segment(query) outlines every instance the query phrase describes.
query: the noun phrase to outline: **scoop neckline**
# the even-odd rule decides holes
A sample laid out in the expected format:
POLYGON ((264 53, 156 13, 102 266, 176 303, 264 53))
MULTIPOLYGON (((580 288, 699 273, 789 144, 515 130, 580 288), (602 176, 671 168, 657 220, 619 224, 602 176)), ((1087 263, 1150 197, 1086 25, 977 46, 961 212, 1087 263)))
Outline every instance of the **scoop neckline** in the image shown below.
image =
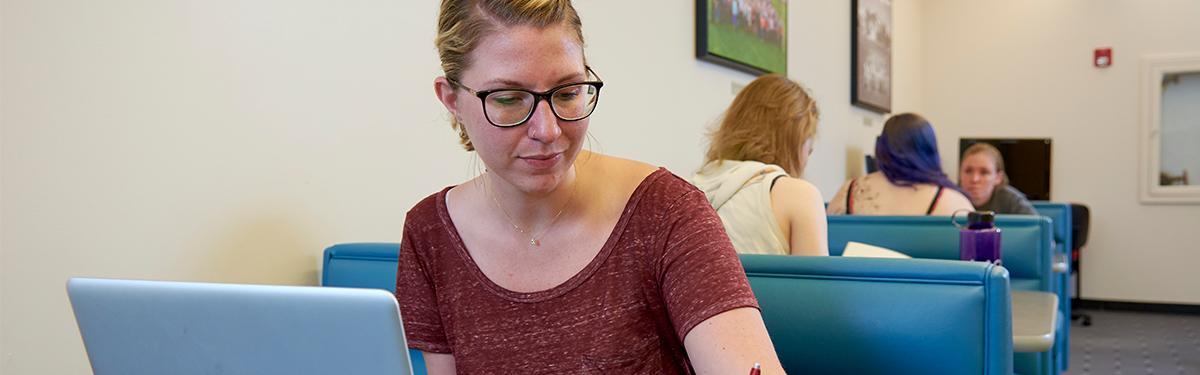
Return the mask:
POLYGON ((470 255, 448 211, 447 192, 455 186, 447 187, 437 194, 437 210, 444 227, 450 237, 454 247, 453 251, 459 255, 467 266, 468 272, 493 294, 510 301, 527 303, 540 302, 563 295, 580 286, 599 270, 613 251, 639 202, 650 185, 667 172, 661 166, 642 180, 630 196, 617 223, 613 228, 600 250, 584 268, 560 284, 544 290, 529 292, 518 292, 501 286, 487 276, 470 255))

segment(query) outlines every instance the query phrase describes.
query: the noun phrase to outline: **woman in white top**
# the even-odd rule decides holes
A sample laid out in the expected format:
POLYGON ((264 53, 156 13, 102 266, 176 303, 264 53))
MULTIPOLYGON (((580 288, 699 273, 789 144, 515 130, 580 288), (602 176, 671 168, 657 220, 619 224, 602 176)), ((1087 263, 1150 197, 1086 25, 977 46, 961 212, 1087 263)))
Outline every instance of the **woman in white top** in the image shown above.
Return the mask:
POLYGON ((828 214, 893 215, 949 215, 960 209, 974 210, 971 202, 941 169, 941 162, 933 129, 928 120, 916 114, 904 113, 888 118, 881 135, 877 138, 875 154, 879 171, 849 181, 843 185, 828 206, 828 214))
POLYGON ((706 155, 706 164, 690 180, 704 192, 722 220, 725 229, 738 253, 788 254, 795 255, 828 255, 826 221, 821 194, 815 186, 800 178, 812 149, 819 113, 815 102, 802 85, 785 77, 773 74, 761 76, 742 89, 731 104, 718 128, 710 134, 711 143, 706 155))

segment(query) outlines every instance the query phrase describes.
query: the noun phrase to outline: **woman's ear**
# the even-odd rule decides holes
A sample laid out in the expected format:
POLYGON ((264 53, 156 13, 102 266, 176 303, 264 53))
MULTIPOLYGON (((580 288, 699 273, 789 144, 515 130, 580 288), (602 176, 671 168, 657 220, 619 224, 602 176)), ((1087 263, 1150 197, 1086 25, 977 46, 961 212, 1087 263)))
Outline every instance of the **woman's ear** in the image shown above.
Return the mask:
POLYGON ((458 92, 450 81, 445 76, 440 76, 435 79, 434 86, 435 93, 438 99, 451 114, 454 118, 459 118, 457 106, 457 100, 458 92))
POLYGON ((1008 178, 1004 171, 1000 171, 997 173, 999 178, 998 178, 996 183, 995 184, 996 186, 1000 186, 1008 183, 1008 178))

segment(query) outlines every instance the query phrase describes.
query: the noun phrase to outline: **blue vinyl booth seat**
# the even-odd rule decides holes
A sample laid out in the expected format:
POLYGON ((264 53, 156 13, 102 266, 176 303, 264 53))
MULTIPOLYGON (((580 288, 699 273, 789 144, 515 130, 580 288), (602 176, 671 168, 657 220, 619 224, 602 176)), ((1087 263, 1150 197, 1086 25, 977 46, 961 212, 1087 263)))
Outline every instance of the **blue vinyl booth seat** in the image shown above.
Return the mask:
MULTIPOLYGON (((828 242, 830 254, 840 256, 849 240, 883 247, 899 251, 915 258, 958 260, 959 256, 959 230, 944 216, 871 216, 833 215, 828 217, 828 242)), ((1054 247, 1052 237, 1052 221, 1046 217, 1025 215, 997 215, 996 224, 1002 231, 1001 249, 1003 266, 1009 271, 1011 289, 1017 290, 1040 291, 1059 294, 1058 279, 1052 268, 1054 247)), ((1058 374, 1059 368, 1054 364, 1055 352, 1068 350, 1057 336, 1066 336, 1069 322, 1060 310, 1056 332, 1056 346, 1046 353, 1015 353, 1015 372, 1030 375, 1058 374)))
POLYGON ((740 255, 753 290, 759 301, 765 323, 784 367, 791 374, 1012 374, 1012 344, 1011 309, 1008 274, 1004 268, 987 263, 921 259, 898 259, 740 255))
MULTIPOLYGON (((1012 367, 1011 318, 1007 274, 1003 268, 977 263, 914 259, 879 259, 742 255, 742 261, 763 310, 763 316, 784 365, 794 373, 833 373, 1010 374, 1012 367)), ((395 291, 399 243, 347 243, 325 249, 321 282, 323 286, 373 288, 395 291)), ((425 375, 424 363, 419 351, 410 350, 415 374, 425 375)))
POLYGON ((1061 371, 1067 370, 1069 361, 1070 324, 1069 320, 1072 315, 1069 282, 1071 275, 1071 254, 1074 248, 1072 241, 1072 211, 1070 204, 1045 201, 1034 201, 1031 202, 1038 214, 1049 218, 1052 223, 1054 250, 1055 257, 1062 260, 1066 269, 1056 275, 1056 285, 1060 304, 1058 309, 1063 313, 1063 318, 1068 319, 1063 331, 1065 334, 1056 336, 1056 364, 1061 371))
MULTIPOLYGON (((398 266, 399 243, 349 243, 336 245, 325 249, 322 272, 321 285, 335 287, 374 288, 395 292, 398 266)), ((414 375, 422 375, 427 374, 421 351, 409 349, 414 375)))

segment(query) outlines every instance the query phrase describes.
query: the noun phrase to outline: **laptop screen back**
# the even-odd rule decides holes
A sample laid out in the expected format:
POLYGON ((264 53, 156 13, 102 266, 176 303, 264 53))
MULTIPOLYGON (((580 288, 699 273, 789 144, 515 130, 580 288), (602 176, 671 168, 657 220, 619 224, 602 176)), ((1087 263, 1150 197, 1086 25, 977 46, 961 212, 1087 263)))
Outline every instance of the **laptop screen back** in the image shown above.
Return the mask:
POLYGON ((125 374, 412 374, 398 307, 392 294, 378 290, 334 288, 116 280, 74 278, 68 281, 68 293, 94 373, 98 375, 125 374))

